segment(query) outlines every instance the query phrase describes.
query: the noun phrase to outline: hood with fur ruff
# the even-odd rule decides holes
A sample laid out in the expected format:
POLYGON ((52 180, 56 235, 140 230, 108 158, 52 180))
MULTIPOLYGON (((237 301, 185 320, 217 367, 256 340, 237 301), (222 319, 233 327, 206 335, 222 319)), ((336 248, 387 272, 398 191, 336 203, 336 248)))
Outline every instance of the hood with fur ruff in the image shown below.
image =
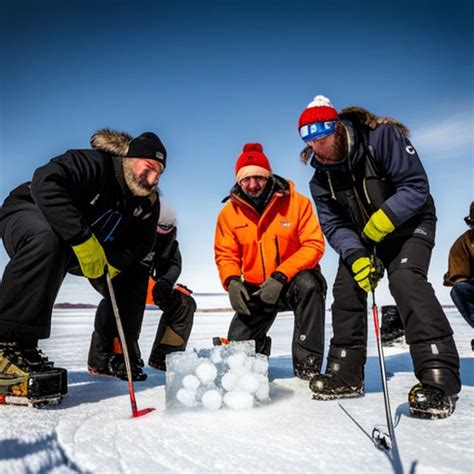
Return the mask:
POLYGON ((97 131, 92 135, 90 143, 92 148, 116 156, 126 156, 131 141, 133 137, 127 133, 114 130, 108 128, 104 128, 97 131))
MULTIPOLYGON (((400 122, 390 117, 380 117, 372 113, 361 107, 353 106, 342 109, 338 114, 340 119, 347 119, 351 121, 357 121, 362 124, 369 127, 371 129, 375 129, 380 125, 392 125, 398 128, 402 135, 408 138, 410 133, 408 128, 400 122)), ((313 154, 313 150, 310 146, 306 146, 300 154, 301 161, 305 164, 309 162, 313 154)))

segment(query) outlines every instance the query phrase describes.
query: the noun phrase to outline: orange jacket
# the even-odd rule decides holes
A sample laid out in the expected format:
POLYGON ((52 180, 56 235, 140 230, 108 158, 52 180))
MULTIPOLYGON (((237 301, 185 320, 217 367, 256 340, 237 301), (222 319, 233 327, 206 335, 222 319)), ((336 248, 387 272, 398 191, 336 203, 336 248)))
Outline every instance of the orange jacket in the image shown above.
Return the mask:
POLYGON ((278 187, 261 217, 250 204, 233 192, 230 200, 223 208, 218 217, 215 236, 215 259, 223 286, 227 290, 228 279, 232 276, 244 276, 245 281, 259 285, 275 271, 283 272, 290 281, 299 271, 316 267, 324 253, 325 244, 319 223, 308 198, 295 191, 293 183, 274 176, 278 187))

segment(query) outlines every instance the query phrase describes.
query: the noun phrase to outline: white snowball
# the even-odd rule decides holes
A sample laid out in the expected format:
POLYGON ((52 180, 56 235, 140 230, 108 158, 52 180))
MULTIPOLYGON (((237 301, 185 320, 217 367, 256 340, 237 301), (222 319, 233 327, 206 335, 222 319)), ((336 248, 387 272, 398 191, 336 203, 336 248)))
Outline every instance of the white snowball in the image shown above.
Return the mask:
POLYGON ((222 377, 221 384, 223 388, 227 391, 231 391, 232 390, 236 387, 238 380, 238 378, 236 374, 231 371, 229 371, 222 377))
POLYGON ((222 397, 220 393, 216 390, 209 390, 202 395, 202 402, 205 408, 206 408, 210 410, 217 410, 221 408, 222 402, 222 397))
POLYGON ((183 378, 182 383, 183 387, 189 390, 194 391, 199 387, 200 383, 199 379, 196 376, 192 375, 187 375, 183 378))
POLYGON ((267 401, 270 399, 269 392, 269 385, 268 381, 264 381, 266 382, 261 383, 255 393, 256 398, 260 401, 267 401))
POLYGON ((246 356, 244 360, 243 366, 248 370, 246 371, 252 371, 253 365, 253 363, 254 357, 252 357, 246 356))
POLYGON ((176 396, 177 400, 187 407, 193 407, 197 405, 197 401, 195 397, 195 392, 191 390, 188 390, 183 388, 178 391, 176 396))
POLYGON ((268 370, 268 358, 265 356, 261 357, 260 358, 258 354, 257 356, 253 361, 252 371, 256 373, 266 375, 268 370))
POLYGON ((253 407, 254 399, 252 395, 247 392, 240 390, 236 390, 228 392, 224 395, 224 403, 230 408, 236 410, 247 409, 253 407))
POLYGON ((204 362, 198 365, 195 372, 197 376, 203 384, 208 384, 213 382, 217 374, 217 370, 212 362, 208 361, 209 362, 204 362))
POLYGON ((247 356, 243 353, 236 353, 238 354, 233 354, 228 357, 227 362, 230 368, 235 368, 240 367, 244 364, 246 357, 247 356))
POLYGON ((212 352, 210 358, 211 361, 215 364, 216 364, 222 361, 221 350, 220 352, 219 348, 215 348, 212 352))
POLYGON ((241 365, 231 369, 232 372, 234 373, 240 378, 244 376, 250 372, 246 366, 245 365, 241 365))
POLYGON ((238 388, 251 394, 255 393, 261 384, 261 382, 256 374, 249 372, 241 377, 238 382, 238 388))

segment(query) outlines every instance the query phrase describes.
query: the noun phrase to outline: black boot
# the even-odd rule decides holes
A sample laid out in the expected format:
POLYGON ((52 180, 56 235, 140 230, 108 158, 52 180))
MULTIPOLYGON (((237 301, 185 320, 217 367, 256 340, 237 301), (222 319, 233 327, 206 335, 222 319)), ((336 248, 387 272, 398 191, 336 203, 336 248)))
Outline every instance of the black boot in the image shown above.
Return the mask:
POLYGON ((382 312, 381 338, 383 345, 388 345, 404 336, 405 331, 402 323, 400 315, 396 306, 392 305, 388 305, 381 308, 382 312))
POLYGON ((435 386, 418 383, 409 391, 408 399, 410 415, 414 417, 429 419, 440 419, 449 417, 454 412, 457 399, 457 395, 448 395, 440 388, 435 386))
POLYGON ((335 399, 360 397, 364 395, 364 379, 365 349, 359 348, 355 349, 331 347, 328 356, 328 366, 325 374, 316 375, 310 379, 309 388, 314 392, 313 399, 320 400, 330 400, 335 399))
POLYGON ((15 342, 0 342, 0 403, 36 406, 59 403, 67 391, 67 373, 66 369, 54 367, 53 363, 35 346, 27 347, 15 342))
POLYGON ((294 361, 294 372, 295 376, 303 380, 310 380, 315 376, 320 374, 320 370, 322 362, 320 357, 315 355, 309 355, 304 360, 294 361))
MULTIPOLYGON (((96 375, 102 375, 120 378, 127 381, 127 375, 124 357, 122 351, 118 338, 111 338, 94 331, 92 337, 88 359, 88 369, 91 374, 96 375)), ((135 340, 128 340, 128 348, 133 381, 142 381, 146 380, 147 376, 143 371, 144 364, 139 352, 138 342, 135 340)))

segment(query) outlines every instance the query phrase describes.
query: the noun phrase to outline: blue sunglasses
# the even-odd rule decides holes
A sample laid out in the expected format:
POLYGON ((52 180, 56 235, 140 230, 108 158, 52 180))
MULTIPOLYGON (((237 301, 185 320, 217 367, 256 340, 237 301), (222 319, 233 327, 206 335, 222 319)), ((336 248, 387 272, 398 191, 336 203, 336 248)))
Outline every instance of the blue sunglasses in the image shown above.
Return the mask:
POLYGON ((299 131, 301 138, 305 141, 318 140, 326 137, 334 133, 336 129, 337 121, 328 121, 326 122, 319 122, 302 126, 299 131))

